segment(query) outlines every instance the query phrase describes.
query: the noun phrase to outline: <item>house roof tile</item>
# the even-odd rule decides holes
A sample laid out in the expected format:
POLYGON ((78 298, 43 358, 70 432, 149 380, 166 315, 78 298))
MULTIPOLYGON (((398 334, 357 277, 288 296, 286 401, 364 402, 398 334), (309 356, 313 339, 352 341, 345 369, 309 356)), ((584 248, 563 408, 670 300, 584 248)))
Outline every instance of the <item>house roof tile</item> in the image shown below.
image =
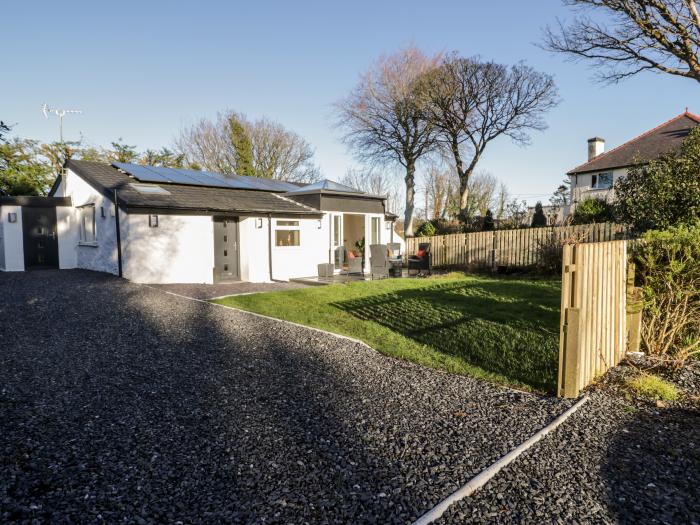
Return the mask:
POLYGON ((607 152, 601 154, 589 161, 569 171, 569 175, 627 167, 648 162, 662 155, 678 149, 691 130, 700 123, 700 117, 686 112, 642 134, 607 152))

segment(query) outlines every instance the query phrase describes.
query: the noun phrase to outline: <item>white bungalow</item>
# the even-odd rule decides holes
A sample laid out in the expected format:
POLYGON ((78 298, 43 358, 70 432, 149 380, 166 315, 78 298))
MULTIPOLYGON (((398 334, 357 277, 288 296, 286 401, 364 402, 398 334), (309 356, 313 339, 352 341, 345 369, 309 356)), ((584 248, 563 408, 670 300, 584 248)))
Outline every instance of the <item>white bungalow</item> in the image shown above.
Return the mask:
POLYGON ((15 271, 37 268, 81 268, 111 273, 139 283, 209 283, 231 280, 259 282, 314 276, 320 263, 337 263, 336 249, 342 245, 364 259, 365 271, 369 266, 369 245, 399 241, 392 227, 397 216, 387 213, 385 196, 371 195, 328 180, 306 185, 241 176, 225 177, 213 173, 117 163, 109 164, 70 160, 56 181, 48 197, 0 197, 0 270, 15 271))

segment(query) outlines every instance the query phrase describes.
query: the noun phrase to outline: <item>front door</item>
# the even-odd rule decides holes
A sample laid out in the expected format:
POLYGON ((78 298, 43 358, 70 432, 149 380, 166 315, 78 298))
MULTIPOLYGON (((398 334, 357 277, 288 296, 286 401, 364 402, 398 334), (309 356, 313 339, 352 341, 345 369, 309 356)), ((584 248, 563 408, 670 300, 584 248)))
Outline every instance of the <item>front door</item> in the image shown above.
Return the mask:
POLYGON ((24 206, 22 210, 23 242, 25 269, 59 268, 56 217, 56 207, 38 208, 24 206))
POLYGON ((214 239, 215 259, 214 278, 215 282, 231 280, 236 280, 240 279, 239 264, 238 220, 236 218, 230 219, 214 218, 214 239))

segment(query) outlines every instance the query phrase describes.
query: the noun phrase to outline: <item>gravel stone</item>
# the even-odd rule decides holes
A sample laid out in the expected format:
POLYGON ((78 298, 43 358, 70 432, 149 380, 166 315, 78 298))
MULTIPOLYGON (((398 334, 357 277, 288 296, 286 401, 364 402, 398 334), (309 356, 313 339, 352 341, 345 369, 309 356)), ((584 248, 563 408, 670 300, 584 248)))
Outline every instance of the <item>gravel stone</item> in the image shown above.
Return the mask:
POLYGON ((695 379, 699 363, 690 363, 684 371, 667 371, 664 377, 686 387, 682 401, 664 403, 661 408, 654 402, 635 398, 621 386, 622 381, 641 366, 650 365, 639 361, 632 364, 624 364, 610 371, 600 383, 589 389, 590 399, 561 426, 509 465, 479 491, 450 507, 438 523, 585 523, 672 524, 700 524, 700 414, 695 379), (507 494, 505 500, 499 500, 498 493, 507 494))
MULTIPOLYGON (((360 344, 233 310, 195 302, 99 273, 76 270, 0 274, 0 522, 219 523, 410 523, 484 468, 533 434, 570 406, 570 402, 523 393, 382 356, 360 344)), ((597 473, 567 472, 556 460, 574 460, 590 445, 585 438, 601 441, 585 419, 565 430, 573 445, 553 440, 537 459, 546 476, 501 476, 490 500, 471 500, 455 511, 498 522, 505 507, 540 522, 549 506, 564 520, 578 502, 591 503, 590 493, 604 492, 597 473), (521 499, 509 482, 523 495, 526 488, 544 501, 527 500, 530 510, 517 508, 521 499), (588 488, 580 495, 572 494, 569 483, 577 479, 588 488)), ((689 507, 677 506, 684 499, 665 490, 676 472, 651 472, 614 494, 618 507, 645 505, 638 489, 652 480, 657 487, 648 492, 666 500, 662 510, 670 517, 689 516, 689 507)), ((604 443, 606 481, 619 483, 618 468, 638 469, 634 456, 626 463, 604 443)), ((609 423, 603 406, 592 422, 602 432, 622 423, 616 417, 609 423)), ((620 433, 615 451, 649 445, 620 433)), ((590 516, 611 516, 598 499, 584 511, 590 516)), ((685 454, 690 439, 676 443, 685 454)), ((697 494, 698 483, 684 488, 697 494)), ((686 425, 681 417, 668 424, 686 425)))

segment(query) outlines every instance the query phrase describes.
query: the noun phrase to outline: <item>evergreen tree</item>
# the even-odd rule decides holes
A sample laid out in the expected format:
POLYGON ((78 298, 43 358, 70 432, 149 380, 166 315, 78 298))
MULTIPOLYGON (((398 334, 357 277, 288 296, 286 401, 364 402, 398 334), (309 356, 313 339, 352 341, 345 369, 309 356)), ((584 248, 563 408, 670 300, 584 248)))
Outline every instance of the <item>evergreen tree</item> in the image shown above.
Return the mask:
POLYGON ((229 119, 229 124, 231 137, 231 141, 235 151, 235 155, 236 167, 235 171, 237 175, 250 176, 255 176, 255 170, 253 162, 253 150, 252 141, 246 127, 240 118, 233 113, 229 119))
POLYGON ((531 227, 542 227, 547 226, 547 219, 544 213, 543 207, 542 203, 538 201, 535 206, 535 208, 531 223, 531 227))
POLYGON ((122 138, 119 138, 118 141, 111 143, 113 150, 108 153, 108 155, 113 162, 131 163, 138 160, 139 155, 135 147, 122 142, 122 138))
POLYGON ((490 209, 488 209, 483 220, 482 231, 491 231, 495 230, 495 223, 492 212, 490 209))

